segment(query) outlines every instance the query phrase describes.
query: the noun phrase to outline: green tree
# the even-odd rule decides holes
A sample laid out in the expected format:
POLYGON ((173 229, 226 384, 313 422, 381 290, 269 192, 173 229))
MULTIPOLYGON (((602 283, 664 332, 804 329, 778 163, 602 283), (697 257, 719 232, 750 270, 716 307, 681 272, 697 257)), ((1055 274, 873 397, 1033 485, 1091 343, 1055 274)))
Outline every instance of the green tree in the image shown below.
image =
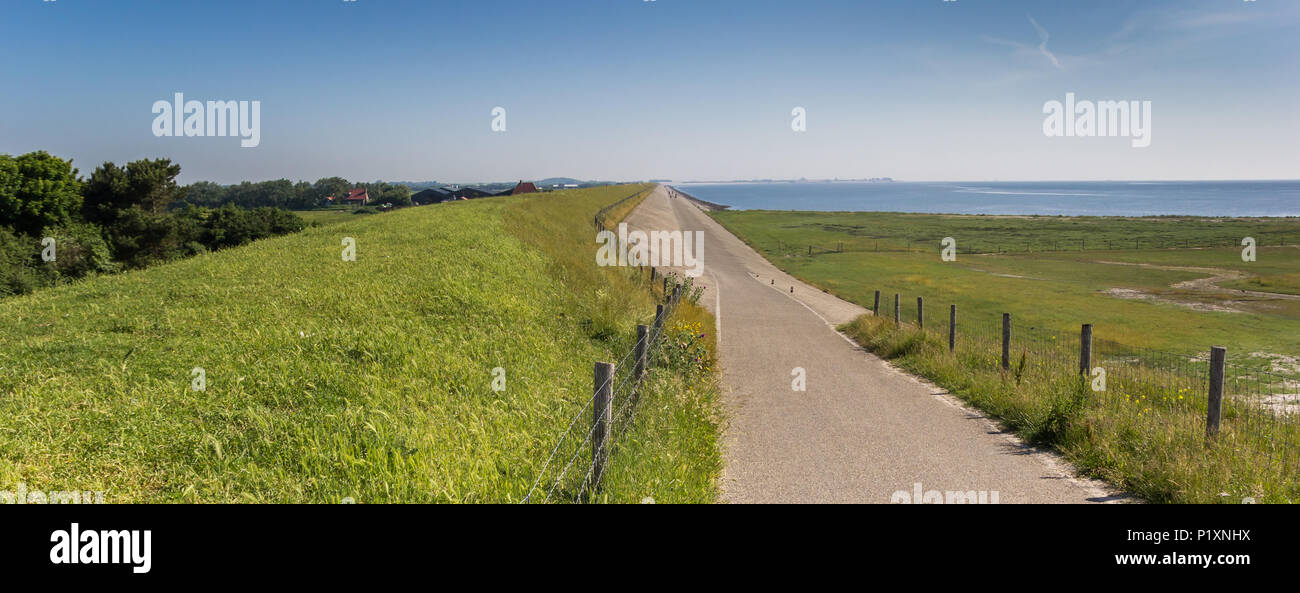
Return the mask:
POLYGON ((384 188, 378 199, 379 203, 391 203, 395 206, 407 206, 411 205, 411 193, 409 188, 404 185, 396 185, 384 184, 384 188))
POLYGON ((75 221, 82 204, 81 185, 71 161, 58 158, 44 151, 37 151, 13 158, 8 155, 0 155, 0 225, 9 226, 19 233, 35 236, 44 228, 68 224, 75 221))
POLYGON ((193 238, 184 235, 175 218, 168 214, 168 207, 184 196, 186 189, 177 185, 175 179, 181 168, 167 159, 134 161, 121 168, 109 162, 96 169, 84 185, 82 213, 86 220, 104 227, 114 258, 130 267, 140 267, 182 255, 184 245, 193 238))
POLYGON ((326 197, 332 196, 336 198, 336 202, 347 196, 348 190, 352 188, 352 184, 348 181, 340 177, 329 177, 320 179, 314 184, 317 194, 316 202, 318 203, 326 197))
POLYGON ((84 200, 82 211, 86 220, 101 224, 110 224, 122 216, 124 211, 135 207, 152 214, 165 213, 170 205, 184 197, 186 190, 176 184, 175 178, 179 175, 181 167, 168 159, 136 160, 121 168, 110 162, 105 163, 95 170, 85 184, 83 192, 84 200))

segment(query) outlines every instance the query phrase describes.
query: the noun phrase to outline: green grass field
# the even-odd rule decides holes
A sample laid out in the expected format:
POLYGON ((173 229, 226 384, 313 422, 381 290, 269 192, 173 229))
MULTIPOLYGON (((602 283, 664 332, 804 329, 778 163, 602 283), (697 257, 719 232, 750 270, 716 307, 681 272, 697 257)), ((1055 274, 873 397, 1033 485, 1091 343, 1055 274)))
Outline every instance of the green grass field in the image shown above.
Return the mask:
MULTIPOLYGON (((614 359, 632 346, 634 325, 653 317, 654 297, 633 270, 595 267, 591 218, 595 211, 637 189, 619 186, 515 198, 485 199, 415 208, 374 216, 353 216, 299 233, 143 270, 94 279, 0 302, 0 489, 102 490, 108 502, 454 502, 516 502, 524 498, 561 431, 591 394, 593 361, 614 359), (356 262, 341 261, 344 237, 356 240, 356 262), (506 371, 506 389, 498 394, 491 387, 496 366, 506 371), (192 391, 192 368, 206 372, 206 391, 192 391)), ((714 377, 662 372, 653 373, 637 422, 611 460, 600 501, 711 502, 719 469, 714 377)), ((706 314, 685 306, 677 323, 706 314)))
POLYGON ((1242 262, 1241 247, 1023 251, 1058 236, 1098 243, 1158 237, 1171 244, 1216 231, 1231 245, 1263 228, 1279 237, 1300 225, 1297 220, 1096 219, 748 211, 713 212, 714 217, 781 268, 819 288, 871 308, 876 290, 882 291, 882 317, 864 316, 841 328, 863 346, 936 383, 995 417, 1030 442, 1056 448, 1080 469, 1152 502, 1239 502, 1248 496, 1267 503, 1300 501, 1300 423, 1294 420, 1300 345, 1300 300, 1286 298, 1300 289, 1300 250, 1293 246, 1261 246, 1255 262, 1242 262), (1221 431, 1212 447, 1206 445, 1205 428, 1208 363, 1201 356, 1213 345, 1227 346, 1230 366, 1221 431), (1109 383, 1099 392, 1078 377, 1079 328, 1082 323, 1094 323, 1094 365, 1106 370, 1109 383), (1018 244, 1021 251, 982 255, 959 253, 955 262, 940 258, 941 238, 954 237, 958 244, 1018 244), (1004 311, 1013 314, 1010 370, 1000 369, 1000 321, 1004 311), (947 351, 948 305, 958 305, 957 349, 947 351), (918 295, 927 302, 925 332, 915 326, 918 295), (893 295, 901 294, 903 324, 892 323, 893 295), (1242 289, 1279 294, 1241 293, 1242 289))
POLYGON ((353 210, 349 208, 331 208, 329 209, 299 210, 293 212, 310 224, 317 223, 322 225, 348 221, 351 219, 366 215, 357 215, 353 214, 353 210))
POLYGON ((1041 251, 1023 252, 1024 245, 1045 245, 1054 236, 1064 244, 1133 245, 1134 237, 1193 242, 1197 236, 1237 244, 1242 236, 1300 232, 1300 219, 1211 219, 1155 218, 1125 219, 927 215, 880 213, 834 213, 751 211, 713 212, 715 218, 784 270, 848 300, 870 307, 877 289, 892 303, 892 294, 901 293, 905 315, 915 316, 915 296, 926 297, 932 317, 946 314, 948 304, 957 304, 961 321, 994 323, 1006 311, 1020 323, 1075 333, 1083 323, 1094 323, 1097 337, 1145 347, 1181 353, 1204 351, 1214 344, 1227 346, 1231 361, 1263 364, 1300 353, 1300 300, 1240 293, 1240 289, 1300 295, 1300 248, 1289 246, 1259 246, 1255 262, 1242 262, 1240 247, 1041 251), (981 255, 961 253, 962 245, 994 243, 1013 246, 1023 251, 981 255), (940 259, 941 238, 954 237, 958 246, 957 261, 945 262, 940 259), (1218 277, 1221 289, 1179 284, 1218 277), (843 253, 807 252, 808 244, 834 250, 843 241, 843 253))

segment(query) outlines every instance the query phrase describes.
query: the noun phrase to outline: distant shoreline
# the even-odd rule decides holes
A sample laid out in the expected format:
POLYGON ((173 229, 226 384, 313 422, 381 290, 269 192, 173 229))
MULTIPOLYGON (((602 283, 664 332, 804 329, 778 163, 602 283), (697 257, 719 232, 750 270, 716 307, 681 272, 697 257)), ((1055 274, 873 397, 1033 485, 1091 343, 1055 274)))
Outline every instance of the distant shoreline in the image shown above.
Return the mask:
POLYGON ((699 199, 686 192, 681 190, 675 186, 670 186, 669 187, 686 198, 699 205, 706 211, 717 211, 726 210, 731 207, 727 205, 711 202, 699 199))

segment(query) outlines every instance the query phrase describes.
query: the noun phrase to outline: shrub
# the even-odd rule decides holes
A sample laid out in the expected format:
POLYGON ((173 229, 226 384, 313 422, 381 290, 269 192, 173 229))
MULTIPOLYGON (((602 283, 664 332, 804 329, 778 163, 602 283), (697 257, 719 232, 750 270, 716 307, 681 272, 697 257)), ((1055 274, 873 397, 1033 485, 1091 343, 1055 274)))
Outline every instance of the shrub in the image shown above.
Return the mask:
POLYGON ((73 223, 45 230, 41 236, 55 238, 55 261, 50 263, 59 277, 78 278, 94 273, 110 273, 118 270, 120 266, 113 261, 111 252, 98 226, 86 223, 73 223))
POLYGON ((39 242, 29 237, 15 234, 7 228, 0 227, 0 296, 22 294, 33 290, 44 282, 48 282, 45 275, 35 263, 39 253, 39 242))

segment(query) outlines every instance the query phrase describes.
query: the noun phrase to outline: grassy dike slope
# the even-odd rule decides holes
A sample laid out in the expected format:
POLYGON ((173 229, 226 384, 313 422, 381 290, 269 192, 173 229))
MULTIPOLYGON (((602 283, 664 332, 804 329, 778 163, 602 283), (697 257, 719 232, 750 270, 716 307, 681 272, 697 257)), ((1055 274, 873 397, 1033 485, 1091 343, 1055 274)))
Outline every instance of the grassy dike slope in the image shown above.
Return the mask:
MULTIPOLYGON (((0 489, 103 490, 108 502, 334 502, 350 497, 359 502, 514 502, 524 497, 566 422, 590 395, 592 361, 611 360, 631 345, 632 324, 652 316, 652 299, 623 269, 595 269, 590 219, 596 210, 637 189, 623 186, 528 197, 474 200, 366 216, 142 271, 86 281, 0 302, 0 489), (547 251, 536 233, 549 228, 553 249, 587 249, 588 255, 547 251), (493 367, 506 369, 507 388, 499 394, 491 389, 493 367), (505 222, 524 208, 536 225, 526 230, 505 222), (191 368, 206 370, 206 391, 191 391, 191 368), (342 238, 356 238, 356 262, 343 262, 342 238)), ((634 479, 662 468, 621 466, 609 483, 636 484, 625 492, 607 486, 604 500, 710 501, 718 464, 710 399, 703 398, 688 412, 674 408, 683 442, 649 438, 638 463, 652 467, 667 456, 685 479, 634 479)), ((664 424, 652 404, 639 423, 664 424)))

